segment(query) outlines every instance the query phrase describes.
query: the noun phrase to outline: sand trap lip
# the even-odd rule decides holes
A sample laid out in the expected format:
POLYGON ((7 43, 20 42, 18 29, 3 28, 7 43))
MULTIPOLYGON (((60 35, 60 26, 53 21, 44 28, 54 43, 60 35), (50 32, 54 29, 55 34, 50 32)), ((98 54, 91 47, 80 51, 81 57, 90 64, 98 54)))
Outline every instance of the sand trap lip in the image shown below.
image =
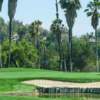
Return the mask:
POLYGON ((30 85, 34 85, 38 87, 49 88, 57 87, 62 88, 100 88, 100 82, 84 83, 80 83, 66 82, 59 81, 47 80, 30 80, 26 81, 22 82, 22 83, 30 85))

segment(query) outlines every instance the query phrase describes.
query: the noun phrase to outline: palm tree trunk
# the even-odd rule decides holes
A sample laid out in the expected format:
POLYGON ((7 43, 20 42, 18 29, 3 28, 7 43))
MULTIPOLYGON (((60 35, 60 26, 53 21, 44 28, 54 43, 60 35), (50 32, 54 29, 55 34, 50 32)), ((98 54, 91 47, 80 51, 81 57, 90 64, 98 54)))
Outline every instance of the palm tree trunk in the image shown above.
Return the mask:
POLYGON ((72 29, 69 29, 69 65, 71 73, 73 71, 73 67, 72 54, 72 29))
POLYGON ((62 54, 61 49, 61 45, 59 43, 59 64, 61 72, 62 70, 62 55, 61 52, 62 54))
POLYGON ((12 19, 10 19, 9 26, 9 59, 8 57, 9 61, 9 67, 11 64, 11 43, 12 31, 12 19))
POLYGON ((61 39, 61 35, 58 31, 57 39, 58 43, 58 47, 59 59, 59 65, 61 72, 62 70, 62 52, 61 39))
POLYGON ((96 41, 96 68, 98 73, 100 69, 99 68, 99 60, 98 47, 98 36, 97 29, 95 29, 95 33, 96 41))

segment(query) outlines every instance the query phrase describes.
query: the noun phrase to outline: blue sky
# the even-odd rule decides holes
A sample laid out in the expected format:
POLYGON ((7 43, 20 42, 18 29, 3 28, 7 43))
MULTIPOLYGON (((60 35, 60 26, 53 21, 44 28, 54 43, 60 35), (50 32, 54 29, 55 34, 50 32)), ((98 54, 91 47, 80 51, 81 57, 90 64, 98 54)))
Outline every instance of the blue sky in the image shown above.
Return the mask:
MULTIPOLYGON (((43 26, 44 28, 49 29, 50 25, 55 18, 55 0, 18 0, 18 4, 16 12, 15 19, 21 21, 26 24, 30 24, 33 21, 38 19, 42 21, 43 22, 43 26)), ((88 32, 92 32, 93 30, 91 26, 90 18, 87 18, 85 13, 84 12, 84 8, 85 10, 87 3, 90 1, 88 0, 80 0, 82 5, 82 9, 81 7, 80 11, 78 11, 78 16, 75 23, 73 31, 73 34, 79 36, 88 32)), ((4 0, 3 8, 1 14, 0 12, 0 16, 1 16, 6 20, 4 21, 8 21, 7 8, 7 1, 9 0, 4 0)), ((63 21, 64 24, 66 24, 64 15, 63 10, 60 9, 60 17, 63 21)))

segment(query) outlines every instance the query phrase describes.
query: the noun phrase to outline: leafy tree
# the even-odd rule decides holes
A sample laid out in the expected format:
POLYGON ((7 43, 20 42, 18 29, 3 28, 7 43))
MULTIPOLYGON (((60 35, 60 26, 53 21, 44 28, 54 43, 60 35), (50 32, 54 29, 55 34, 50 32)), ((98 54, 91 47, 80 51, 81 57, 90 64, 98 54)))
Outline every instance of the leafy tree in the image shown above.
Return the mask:
POLYGON ((70 67, 70 71, 74 70, 73 69, 73 65, 72 56, 72 32, 73 26, 75 22, 75 18, 77 17, 77 10, 80 9, 81 5, 80 6, 80 1, 78 0, 60 0, 61 8, 64 9, 66 19, 68 27, 69 27, 69 57, 70 67))
MULTIPOLYGON (((9 67, 27 67, 36 68, 36 67, 35 63, 38 57, 37 55, 37 51, 36 51, 35 47, 33 47, 32 43, 26 39, 22 39, 17 45, 16 43, 13 39, 11 53, 11 66, 9 67)), ((8 50, 9 46, 7 45, 9 42, 10 41, 6 40, 3 42, 2 55, 3 66, 7 67, 8 63, 9 63, 8 60, 8 54, 9 54, 8 50)))
POLYGON ((2 59, 2 47, 3 41, 7 39, 7 25, 4 21, 4 19, 0 17, 0 67, 3 67, 2 64, 3 66, 2 62, 3 64, 2 59))
MULTIPOLYGON (((1 44, 2 40, 1 37, 2 39, 1 30, 0 32, 0 67, 2 67, 2 59, 1 55, 2 51, 2 45, 1 44)), ((0 13, 2 9, 3 0, 0 0, 0 13)))
POLYGON ((73 56, 74 70, 77 71, 83 71, 85 69, 89 70, 87 71, 91 70, 94 65, 92 65, 90 66, 91 61, 93 63, 94 63, 95 57, 95 55, 93 49, 90 44, 89 41, 89 39, 88 38, 84 38, 88 36, 86 35, 84 35, 86 36, 84 37, 78 38, 74 37, 73 40, 74 41, 73 44, 73 56))

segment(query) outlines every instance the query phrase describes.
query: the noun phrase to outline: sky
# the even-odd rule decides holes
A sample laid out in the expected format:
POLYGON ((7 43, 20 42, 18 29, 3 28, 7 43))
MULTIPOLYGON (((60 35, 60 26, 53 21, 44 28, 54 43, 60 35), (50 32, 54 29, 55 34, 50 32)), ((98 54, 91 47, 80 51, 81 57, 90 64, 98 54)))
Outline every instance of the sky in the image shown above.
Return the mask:
MULTIPOLYGON (((55 0, 18 0, 18 2, 16 12, 15 19, 20 21, 24 23, 25 24, 29 24, 33 22, 34 20, 38 20, 38 19, 42 21, 43 23, 43 27, 47 29, 49 29, 52 22, 56 17, 55 14, 56 14, 55 5, 55 0)), ((93 32, 93 28, 91 26, 91 22, 89 17, 88 19, 85 13, 84 14, 84 9, 85 9, 87 4, 88 4, 90 0, 80 0, 82 7, 77 13, 78 13, 78 16, 75 23, 73 30, 73 35, 75 35, 79 36, 87 33, 88 32, 93 32)), ((4 18, 6 22, 10 19, 8 19, 8 15, 7 6, 8 0, 4 0, 2 11, 0 14, 0 16, 4 18)), ((59 5, 59 9, 60 19, 62 19, 64 24, 66 25, 66 22, 63 10, 62 10, 59 5)))

